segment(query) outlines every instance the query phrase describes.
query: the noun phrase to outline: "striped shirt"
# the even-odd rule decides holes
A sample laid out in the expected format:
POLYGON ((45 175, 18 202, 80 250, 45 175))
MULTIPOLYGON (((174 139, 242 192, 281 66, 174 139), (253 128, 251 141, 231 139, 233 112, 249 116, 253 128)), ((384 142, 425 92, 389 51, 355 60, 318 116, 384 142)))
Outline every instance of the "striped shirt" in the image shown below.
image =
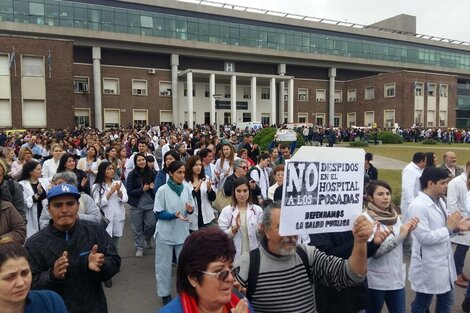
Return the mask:
MULTIPOLYGON (((260 245, 260 268, 255 291, 252 296, 251 303, 256 313, 267 313, 271 312, 282 313, 289 313, 316 312, 314 288, 311 284, 303 262, 297 254, 289 256, 279 256, 269 253, 260 245)), ((314 247, 305 245, 300 245, 307 253, 309 262, 313 276, 313 282, 321 282, 326 285, 334 287, 339 289, 360 283, 364 278, 353 273, 349 266, 347 261, 333 256, 329 256, 314 247)), ((245 288, 248 284, 249 260, 249 254, 245 253, 237 262, 236 267, 240 268, 238 272, 237 278, 245 288)))

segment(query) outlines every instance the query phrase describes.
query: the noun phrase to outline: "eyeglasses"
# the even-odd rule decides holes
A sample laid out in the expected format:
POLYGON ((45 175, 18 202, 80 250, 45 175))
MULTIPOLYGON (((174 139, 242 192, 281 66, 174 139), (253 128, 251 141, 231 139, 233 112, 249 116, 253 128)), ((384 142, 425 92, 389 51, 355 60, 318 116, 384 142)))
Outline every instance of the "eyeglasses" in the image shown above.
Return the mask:
POLYGON ((248 168, 247 166, 239 166, 239 168, 241 168, 245 170, 249 169, 248 168))
POLYGON ((213 272, 201 271, 199 270, 198 272, 209 275, 215 277, 220 281, 222 282, 226 281, 230 273, 234 278, 235 274, 235 268, 231 268, 233 269, 224 269, 218 272, 213 272))

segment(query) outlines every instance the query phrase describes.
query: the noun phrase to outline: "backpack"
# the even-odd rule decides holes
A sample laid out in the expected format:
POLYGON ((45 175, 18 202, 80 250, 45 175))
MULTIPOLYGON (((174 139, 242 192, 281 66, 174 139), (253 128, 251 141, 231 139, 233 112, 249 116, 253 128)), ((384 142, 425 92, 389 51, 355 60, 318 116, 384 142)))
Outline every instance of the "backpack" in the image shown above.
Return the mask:
MULTIPOLYGON (((260 252, 259 247, 255 249, 250 251, 249 254, 250 258, 248 277, 246 289, 247 289, 246 297, 251 301, 252 296, 256 290, 257 280, 259 272, 260 264, 260 252)), ((311 285, 313 285, 313 275, 311 271, 309 266, 307 253, 304 249, 297 245, 296 253, 301 259, 309 278, 311 285)))

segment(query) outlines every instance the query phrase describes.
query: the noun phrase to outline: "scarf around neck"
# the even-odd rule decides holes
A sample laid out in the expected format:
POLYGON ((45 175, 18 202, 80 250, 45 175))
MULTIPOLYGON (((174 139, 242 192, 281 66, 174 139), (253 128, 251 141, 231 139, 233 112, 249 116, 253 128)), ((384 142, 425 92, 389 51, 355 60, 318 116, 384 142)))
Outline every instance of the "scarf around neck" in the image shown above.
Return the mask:
MULTIPOLYGON (((185 292, 182 292, 180 295, 181 302, 183 310, 183 313, 199 313, 199 312, 196 299, 185 292)), ((230 300, 226 305, 225 303, 224 310, 221 312, 231 312, 232 309, 236 307, 236 306, 240 300, 240 298, 233 292, 232 291, 230 300)), ((251 308, 249 308, 247 313, 252 313, 251 308)))
POLYGON ((380 209, 370 202, 368 202, 367 205, 367 212, 371 218, 375 221, 377 221, 384 225, 392 232, 393 232, 393 225, 397 223, 398 215, 394 208, 390 206, 389 208, 390 209, 385 211, 380 209))
POLYGON ((167 182, 167 185, 180 197, 183 190, 184 187, 183 184, 178 184, 170 177, 167 182))

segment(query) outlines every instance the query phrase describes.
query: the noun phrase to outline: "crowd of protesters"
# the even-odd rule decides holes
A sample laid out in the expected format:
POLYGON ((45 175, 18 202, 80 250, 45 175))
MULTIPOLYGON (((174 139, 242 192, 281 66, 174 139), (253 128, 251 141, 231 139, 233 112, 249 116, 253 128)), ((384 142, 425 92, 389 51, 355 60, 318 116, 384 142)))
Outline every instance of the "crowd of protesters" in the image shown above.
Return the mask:
MULTIPOLYGON (((447 214, 446 201, 442 201, 450 176, 459 187, 450 184, 447 205, 453 211, 462 211, 467 200, 469 164, 463 173, 456 165, 456 155, 450 151, 444 155, 443 165, 438 169, 435 153, 417 154, 403 172, 401 217, 393 205, 390 184, 379 180, 380 172, 372 165, 373 155, 367 152, 364 162, 365 179, 364 214, 356 220, 352 232, 281 237, 278 232, 285 163, 295 153, 295 140, 291 145, 271 143, 265 152, 252 140, 259 129, 242 129, 201 125, 192 129, 167 124, 153 127, 104 130, 78 129, 42 130, 0 133, 0 239, 26 246, 32 276, 31 289, 47 289, 56 292, 63 299, 68 312, 107 312, 107 306, 102 286, 113 287, 112 277, 120 270, 119 240, 123 235, 125 223, 129 223, 133 234, 136 258, 155 257, 156 292, 170 312, 198 312, 181 309, 186 305, 201 309, 200 305, 213 305, 238 312, 381 312, 384 302, 391 312, 405 312, 405 271, 402 251, 411 243, 412 261, 409 278, 416 293, 411 312, 426 312, 433 294, 438 295, 438 312, 447 312, 452 303, 453 285, 433 289, 420 280, 423 255, 416 254, 430 245, 428 236, 441 236, 441 246, 429 247, 449 254, 450 238, 460 231, 470 229, 470 223, 458 213, 447 214), (197 237, 206 238, 203 232, 189 240, 189 235, 205 229, 220 229, 208 232, 217 242, 232 242, 214 254, 199 243, 197 237), (197 260, 189 262, 185 253, 187 239, 199 248, 202 267, 197 260), (172 263, 178 263, 177 286, 179 297, 172 299, 172 263), (239 295, 225 292, 234 285, 247 291, 248 305, 242 304, 239 295), (434 220, 428 219, 426 206, 439 209, 434 220), (203 296, 210 288, 214 293, 214 300, 203 296), (91 305, 80 305, 85 299, 91 299, 91 305), (130 221, 126 221, 126 208, 129 212, 130 221), (219 285, 211 283, 211 279, 219 280, 219 285), (212 255, 224 259, 207 259, 212 255)), ((328 141, 330 147, 338 141, 377 139, 378 129, 340 129, 314 126, 297 128, 307 143, 328 141)), ((414 129, 393 131, 407 140, 415 137, 465 142, 457 130, 441 131, 414 129)), ((449 280, 464 288, 468 285, 462 269, 467 248, 458 246, 455 258, 439 265, 449 267, 449 280)))

